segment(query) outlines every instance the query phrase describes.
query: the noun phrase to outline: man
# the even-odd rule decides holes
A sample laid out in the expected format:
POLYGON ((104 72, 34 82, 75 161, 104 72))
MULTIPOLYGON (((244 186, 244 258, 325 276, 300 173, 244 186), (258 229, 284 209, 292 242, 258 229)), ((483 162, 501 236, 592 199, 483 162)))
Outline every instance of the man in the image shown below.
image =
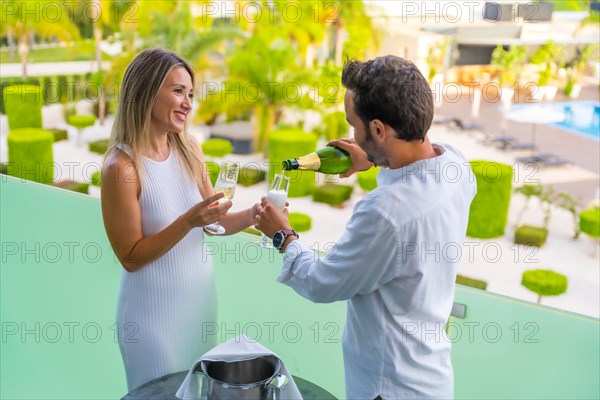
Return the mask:
POLYGON ((298 241, 298 236, 291 229, 286 214, 279 211, 265 198, 256 225, 285 253, 282 271, 278 279, 309 300, 324 303, 349 299, 346 325, 343 337, 346 394, 349 399, 403 399, 407 398, 446 399, 453 397, 453 374, 450 357, 450 343, 443 333, 452 307, 459 251, 464 241, 470 204, 476 192, 476 185, 469 165, 458 151, 447 145, 432 144, 427 136, 433 117, 433 100, 429 85, 413 63, 395 56, 385 56, 366 62, 353 61, 345 64, 341 82, 347 89, 344 101, 347 120, 354 130, 354 141, 347 139, 329 143, 350 152, 353 162, 352 168, 340 176, 345 177, 374 165, 383 167, 377 177, 378 187, 357 203, 346 230, 332 252, 316 261, 312 251, 298 241))

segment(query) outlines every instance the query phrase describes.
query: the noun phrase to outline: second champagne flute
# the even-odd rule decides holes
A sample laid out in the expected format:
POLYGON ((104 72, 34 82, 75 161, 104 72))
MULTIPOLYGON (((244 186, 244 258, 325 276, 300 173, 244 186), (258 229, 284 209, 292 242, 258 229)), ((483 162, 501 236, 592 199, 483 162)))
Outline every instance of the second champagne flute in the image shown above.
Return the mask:
MULTIPOLYGON (((215 194, 223 193, 224 197, 219 200, 219 204, 226 202, 234 197, 239 171, 239 163, 235 162, 223 162, 216 182, 215 183, 214 190, 215 194)), ((216 223, 204 226, 204 229, 211 234, 218 235, 224 234, 226 231, 217 221, 216 223)))
MULTIPOLYGON (((290 178, 284 175, 276 174, 274 177, 273 182, 268 192, 267 197, 273 204, 273 205, 280 210, 284 210, 287 200, 288 192, 289 188, 290 178)), ((271 241, 264 233, 259 243, 259 245, 264 248, 273 248, 271 241)))

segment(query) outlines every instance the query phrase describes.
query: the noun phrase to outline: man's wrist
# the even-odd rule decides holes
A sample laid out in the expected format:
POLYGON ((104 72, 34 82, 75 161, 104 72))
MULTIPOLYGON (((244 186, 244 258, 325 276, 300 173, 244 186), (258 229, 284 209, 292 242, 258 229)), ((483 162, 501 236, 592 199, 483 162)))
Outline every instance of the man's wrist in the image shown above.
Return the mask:
POLYGON ((280 252, 283 253, 285 252, 287 247, 292 241, 297 240, 298 240, 298 236, 294 234, 287 236, 281 248, 280 252))

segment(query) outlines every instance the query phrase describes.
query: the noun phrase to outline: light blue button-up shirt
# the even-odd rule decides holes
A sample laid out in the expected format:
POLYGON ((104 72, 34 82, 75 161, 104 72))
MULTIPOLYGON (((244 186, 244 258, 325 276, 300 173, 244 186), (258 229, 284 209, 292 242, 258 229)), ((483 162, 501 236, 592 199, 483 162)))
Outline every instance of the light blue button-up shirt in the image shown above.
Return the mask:
POLYGON ((419 161, 399 169, 382 169, 377 177, 378 187, 358 202, 342 237, 327 255, 316 260, 312 251, 298 241, 290 243, 284 255, 284 264, 278 281, 284 283, 309 300, 325 303, 348 299, 347 319, 342 341, 344 357, 346 393, 348 399, 373 399, 380 394, 383 399, 448 399, 453 397, 453 373, 450 356, 451 344, 443 331, 453 304, 456 272, 466 232, 470 204, 476 192, 476 183, 469 164, 459 152, 449 145, 433 145, 439 156, 419 161))

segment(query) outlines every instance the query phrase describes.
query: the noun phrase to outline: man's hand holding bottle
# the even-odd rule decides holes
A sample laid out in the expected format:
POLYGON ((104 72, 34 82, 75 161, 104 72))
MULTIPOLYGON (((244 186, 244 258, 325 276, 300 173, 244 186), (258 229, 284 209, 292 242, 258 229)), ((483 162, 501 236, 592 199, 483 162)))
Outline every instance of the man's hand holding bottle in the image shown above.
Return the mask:
POLYGON ((346 178, 357 172, 364 171, 375 165, 367 159, 367 155, 357 143, 354 139, 345 138, 331 141, 326 145, 337 147, 349 153, 352 161, 352 166, 346 171, 338 175, 342 178, 346 178))

